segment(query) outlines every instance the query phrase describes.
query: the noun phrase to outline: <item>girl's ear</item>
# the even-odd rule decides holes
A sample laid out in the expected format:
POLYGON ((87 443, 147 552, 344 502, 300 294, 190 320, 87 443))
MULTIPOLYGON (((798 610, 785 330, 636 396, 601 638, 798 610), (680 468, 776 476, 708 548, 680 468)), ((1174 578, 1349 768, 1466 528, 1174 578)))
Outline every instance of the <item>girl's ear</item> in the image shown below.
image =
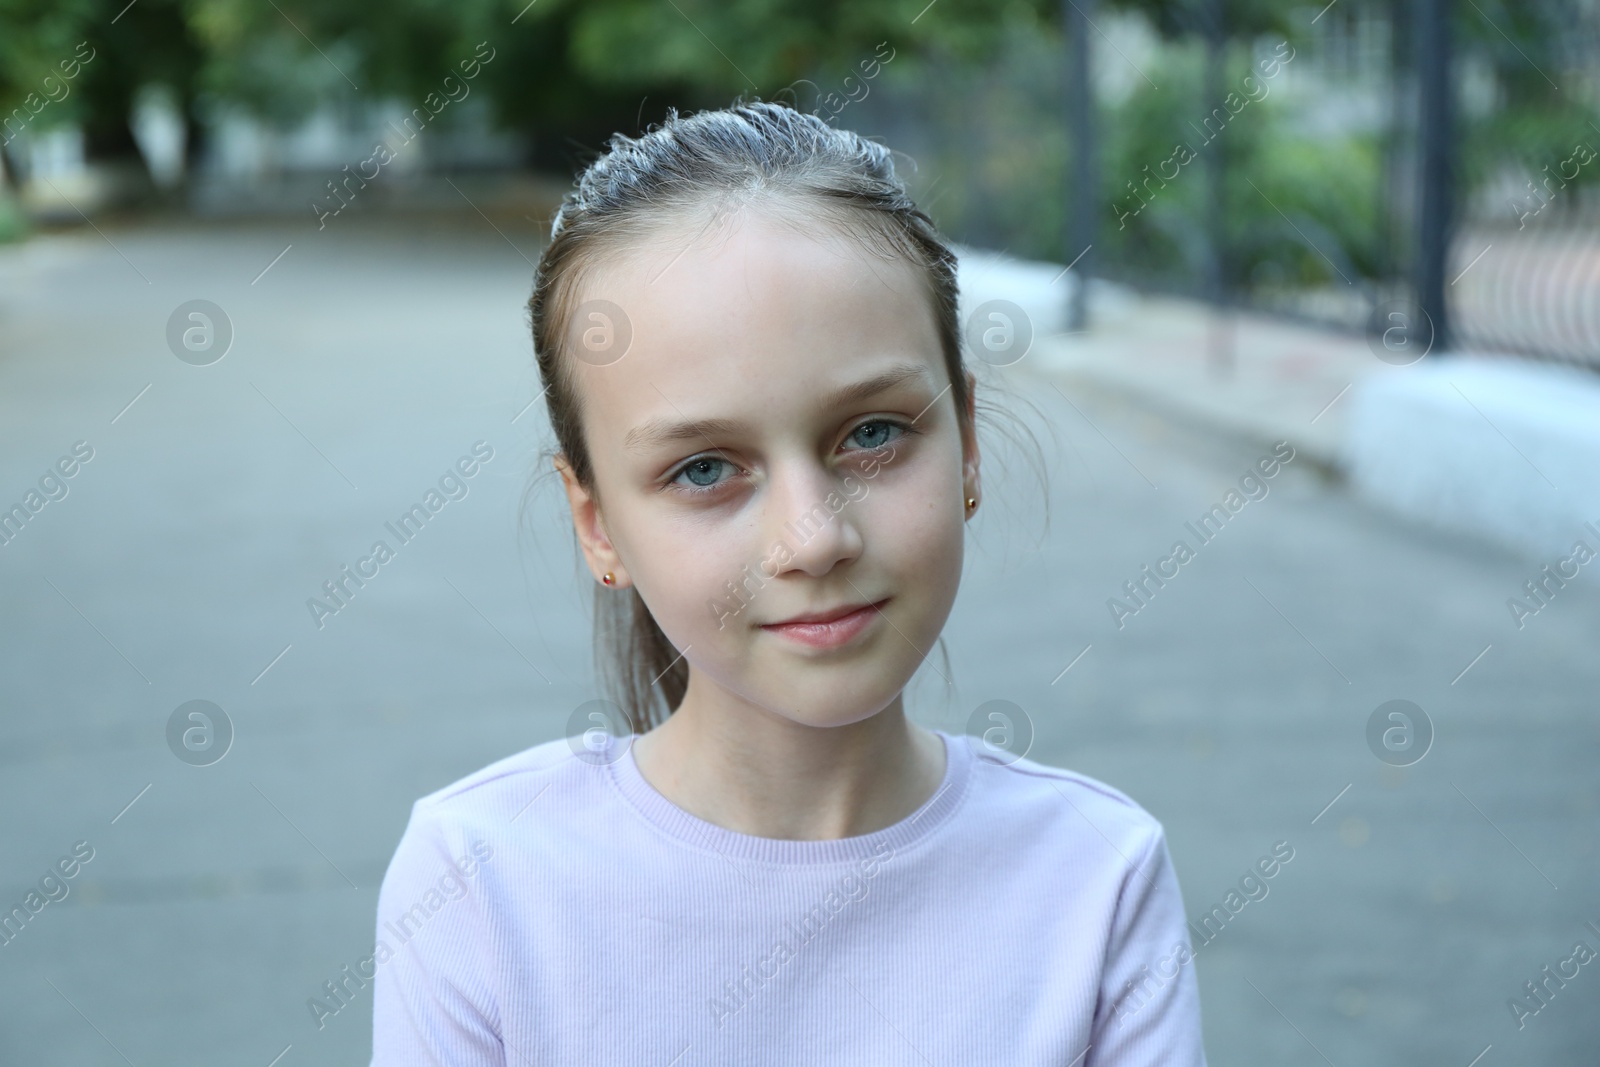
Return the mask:
POLYGON ((605 529, 598 505, 593 496, 579 484, 565 457, 557 454, 553 463, 562 479, 569 501, 576 533, 588 564, 597 581, 602 581, 602 575, 610 573, 614 579, 609 588, 619 588, 627 584, 626 571, 605 529))
POLYGON ((963 418, 962 434, 965 446, 964 477, 965 496, 981 499, 980 457, 975 426, 975 408, 977 381, 972 371, 968 369, 963 372, 967 383, 967 408, 963 418))

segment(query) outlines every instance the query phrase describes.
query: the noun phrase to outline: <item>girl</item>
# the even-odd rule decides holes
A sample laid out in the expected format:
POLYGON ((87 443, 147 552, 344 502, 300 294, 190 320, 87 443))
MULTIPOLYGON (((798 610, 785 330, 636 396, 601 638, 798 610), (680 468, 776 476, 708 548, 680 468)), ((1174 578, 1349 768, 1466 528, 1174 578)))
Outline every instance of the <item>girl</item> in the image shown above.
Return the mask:
POLYGON ((557 212, 528 306, 576 536, 597 583, 597 628, 616 660, 618 709, 580 708, 585 733, 509 757, 418 801, 383 884, 379 905, 373 1065, 993 1064, 1020 1067, 1203 1065, 1197 991, 1182 901, 1160 824, 1125 795, 1096 781, 911 723, 902 691, 946 623, 961 577, 966 522, 981 499, 973 377, 962 359, 954 255, 904 190, 886 148, 782 105, 756 102, 669 120, 636 140, 616 134, 557 212))

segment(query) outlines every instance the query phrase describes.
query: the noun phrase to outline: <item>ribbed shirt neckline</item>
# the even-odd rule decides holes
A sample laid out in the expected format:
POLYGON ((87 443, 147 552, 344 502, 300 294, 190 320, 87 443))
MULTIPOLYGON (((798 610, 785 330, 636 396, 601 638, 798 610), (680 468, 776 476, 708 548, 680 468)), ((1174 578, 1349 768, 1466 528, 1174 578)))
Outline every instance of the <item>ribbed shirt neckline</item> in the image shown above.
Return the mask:
MULTIPOLYGON (((670 801, 645 779, 636 762, 631 737, 626 739, 626 752, 606 763, 612 781, 627 801, 650 822, 677 841, 732 857, 784 865, 820 865, 845 862, 881 854, 885 846, 897 853, 926 837, 946 822, 964 798, 970 780, 974 754, 970 745, 940 730, 934 731, 945 743, 946 763, 944 778, 935 793, 913 813, 893 825, 868 834, 829 840, 797 840, 766 838, 730 830, 699 818, 670 801)), ((624 743, 613 737, 612 745, 624 743)))

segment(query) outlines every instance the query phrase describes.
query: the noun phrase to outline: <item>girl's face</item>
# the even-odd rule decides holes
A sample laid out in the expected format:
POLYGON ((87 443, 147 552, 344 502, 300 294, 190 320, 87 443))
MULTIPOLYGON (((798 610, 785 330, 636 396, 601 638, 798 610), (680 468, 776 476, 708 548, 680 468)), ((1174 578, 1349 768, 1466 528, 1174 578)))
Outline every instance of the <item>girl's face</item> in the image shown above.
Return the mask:
POLYGON ((608 300, 624 314, 632 338, 620 360, 573 359, 600 502, 591 499, 562 468, 581 543, 595 576, 611 571, 619 588, 632 584, 691 669, 685 703, 770 713, 808 726, 840 726, 863 720, 894 703, 941 631, 956 595, 963 562, 965 499, 980 495, 976 446, 964 458, 963 437, 927 294, 912 264, 882 259, 831 233, 801 234, 747 210, 718 241, 660 239, 631 250, 625 260, 593 273, 578 294, 566 352, 583 352, 583 333, 608 324, 588 316, 585 301, 608 300), (763 627, 802 616, 873 604, 864 627, 844 642, 820 648, 763 627))

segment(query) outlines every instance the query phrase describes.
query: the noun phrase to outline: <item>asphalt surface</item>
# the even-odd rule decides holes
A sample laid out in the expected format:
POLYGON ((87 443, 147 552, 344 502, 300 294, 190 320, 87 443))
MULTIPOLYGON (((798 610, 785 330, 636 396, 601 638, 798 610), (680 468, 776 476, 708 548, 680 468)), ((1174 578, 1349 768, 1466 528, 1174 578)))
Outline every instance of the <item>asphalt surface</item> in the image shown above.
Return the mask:
MULTIPOLYGON (((66 898, 43 905, 0 950, 0 1062, 302 1065, 365 1063, 370 1050, 370 989, 319 1026, 306 1001, 372 948, 376 890, 414 799, 500 757, 563 734, 570 711, 593 696, 590 589, 544 449, 549 442, 522 314, 539 239, 517 220, 351 218, 316 229, 299 224, 107 228, 0 250, 0 507, 19 502, 49 474, 47 499, 0 551, 0 905, 20 904, 64 858, 66 898), (481 441, 494 455, 337 613, 317 619, 305 606, 481 441), (225 357, 197 367, 168 347, 169 317, 197 298, 222 307, 234 334, 225 357), (183 762, 167 739, 176 708, 198 699, 220 706, 233 730, 225 757, 205 767, 183 762)), ((1164 822, 1191 918, 1207 914, 1278 841, 1295 854, 1197 958, 1210 1063, 1594 1065, 1600 1045, 1600 961, 1587 964, 1519 1021, 1506 1002, 1583 942, 1599 952, 1600 862, 1595 845, 1600 799, 1600 573, 1587 567, 1519 630, 1506 606, 1540 565, 1370 511, 1308 464, 1291 461, 1206 544, 1187 529, 1270 449, 1186 432, 1110 395, 1076 391, 1033 371, 985 371, 986 402, 1012 414, 985 424, 985 504, 972 524, 966 577, 943 641, 906 694, 919 721, 957 732, 986 700, 1014 701, 1035 727, 1030 757, 1094 775, 1127 792, 1164 822), (1425 756, 1408 767, 1386 765, 1368 744, 1368 719, 1391 699, 1420 706, 1434 733, 1425 756), (1106 604, 1182 538, 1196 551, 1120 628, 1106 604)))

